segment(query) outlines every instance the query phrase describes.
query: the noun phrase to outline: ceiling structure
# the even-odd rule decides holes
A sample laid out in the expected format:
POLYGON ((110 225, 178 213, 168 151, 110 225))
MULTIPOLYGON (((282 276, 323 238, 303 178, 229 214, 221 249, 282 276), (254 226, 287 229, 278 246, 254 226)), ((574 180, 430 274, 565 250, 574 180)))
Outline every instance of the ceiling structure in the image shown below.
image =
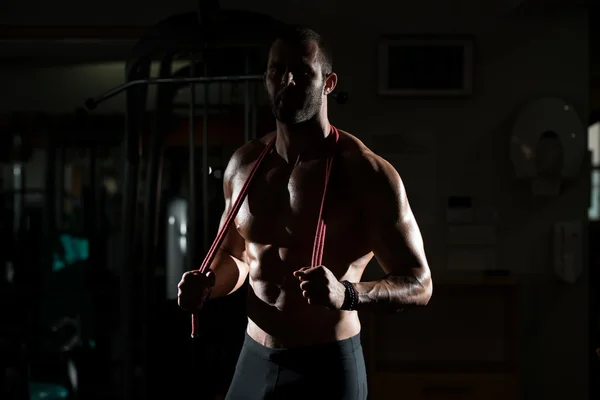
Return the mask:
MULTIPOLYGON (((138 39, 143 36, 148 28, 143 26, 14 26, 0 25, 0 61, 2 65, 33 65, 44 66, 107 62, 128 60, 131 49, 138 39)), ((500 0, 504 3, 503 12, 504 16, 525 17, 558 17, 581 11, 590 4, 589 0, 500 0)), ((600 31, 597 24, 590 23, 590 60, 592 65, 600 66, 600 31)), ((599 93, 595 102, 600 108, 600 67, 590 68, 591 87, 599 93)))

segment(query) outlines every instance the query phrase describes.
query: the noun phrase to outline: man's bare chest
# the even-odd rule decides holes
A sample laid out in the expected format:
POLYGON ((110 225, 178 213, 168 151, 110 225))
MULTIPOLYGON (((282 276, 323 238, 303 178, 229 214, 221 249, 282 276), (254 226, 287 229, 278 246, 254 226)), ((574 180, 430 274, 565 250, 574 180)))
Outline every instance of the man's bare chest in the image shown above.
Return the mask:
MULTIPOLYGON (((236 226, 241 235, 250 243, 271 244, 280 247, 294 247, 312 244, 316 231, 319 216, 323 204, 323 216, 327 222, 328 236, 335 233, 339 240, 346 236, 351 236, 361 221, 360 205, 352 197, 352 188, 338 169, 332 169, 326 191, 325 192, 326 160, 316 160, 297 167, 285 166, 267 166, 259 170, 252 181, 246 198, 237 215, 236 226)), ((239 193, 247 175, 243 173, 236 181, 234 187, 234 199, 239 193)))

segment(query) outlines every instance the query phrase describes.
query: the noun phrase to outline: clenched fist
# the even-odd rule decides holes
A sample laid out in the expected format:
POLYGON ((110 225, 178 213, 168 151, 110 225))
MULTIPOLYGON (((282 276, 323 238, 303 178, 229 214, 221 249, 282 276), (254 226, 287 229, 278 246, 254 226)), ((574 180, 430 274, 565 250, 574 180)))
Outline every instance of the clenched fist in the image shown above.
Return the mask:
POLYGON ((193 313, 199 310, 209 296, 215 283, 215 275, 210 269, 208 272, 204 273, 197 271, 189 271, 183 274, 182 278, 178 286, 178 305, 186 311, 193 313))
POLYGON ((343 306, 345 295, 345 287, 334 275, 329 269, 323 266, 318 266, 314 267, 306 267, 294 272, 293 275, 299 279, 303 297, 305 297, 310 305, 319 305, 338 310, 343 306))

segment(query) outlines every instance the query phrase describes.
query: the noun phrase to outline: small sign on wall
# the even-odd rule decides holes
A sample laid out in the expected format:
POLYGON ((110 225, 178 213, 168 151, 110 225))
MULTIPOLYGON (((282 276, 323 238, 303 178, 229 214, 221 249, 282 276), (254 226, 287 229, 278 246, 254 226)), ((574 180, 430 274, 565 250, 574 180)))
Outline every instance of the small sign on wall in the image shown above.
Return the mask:
POLYGON ((471 94, 473 90, 474 52, 474 36, 442 36, 416 35, 414 36, 390 36, 382 38, 379 45, 379 94, 391 96, 466 96, 471 94))

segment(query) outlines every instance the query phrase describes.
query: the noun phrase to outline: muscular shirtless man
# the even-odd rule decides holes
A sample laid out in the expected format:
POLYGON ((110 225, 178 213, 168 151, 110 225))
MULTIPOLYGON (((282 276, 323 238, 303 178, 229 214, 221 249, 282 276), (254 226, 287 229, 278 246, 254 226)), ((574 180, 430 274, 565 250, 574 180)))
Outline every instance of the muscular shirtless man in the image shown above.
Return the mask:
POLYGON ((224 175, 224 193, 226 204, 222 225, 258 157, 270 143, 274 143, 254 176, 246 199, 207 273, 186 272, 179 285, 179 306, 193 313, 207 300, 231 294, 249 277, 247 333, 227 399, 367 399, 366 374, 359 335, 361 327, 356 309, 375 308, 394 311, 427 304, 432 293, 432 281, 419 229, 409 205, 403 184, 396 170, 351 134, 331 126, 327 114, 327 98, 337 84, 337 75, 332 72, 331 59, 319 35, 308 29, 294 29, 279 36, 270 49, 265 83, 277 123, 276 131, 238 149, 232 157, 224 175), (321 265, 310 265, 320 211, 328 159, 333 161, 325 198, 324 217, 327 226, 321 265), (360 283, 364 269, 374 254, 385 274, 383 279, 360 283))

